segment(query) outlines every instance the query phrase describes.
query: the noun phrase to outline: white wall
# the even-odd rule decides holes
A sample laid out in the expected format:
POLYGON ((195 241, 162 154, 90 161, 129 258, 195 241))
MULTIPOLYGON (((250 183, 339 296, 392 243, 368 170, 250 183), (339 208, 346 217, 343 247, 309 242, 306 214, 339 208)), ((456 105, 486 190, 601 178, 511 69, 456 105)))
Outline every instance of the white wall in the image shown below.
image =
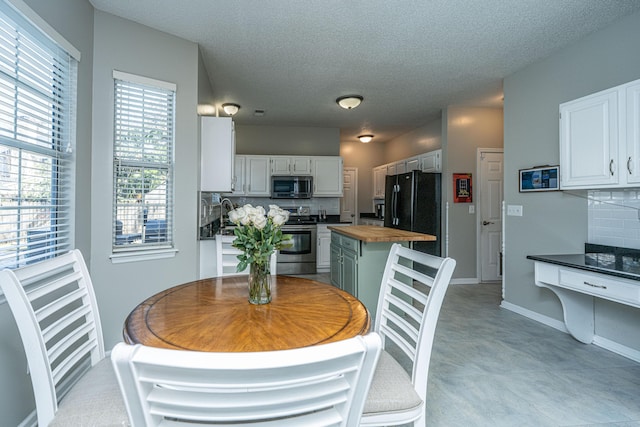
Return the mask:
MULTIPOLYGON (((523 217, 506 217, 505 286, 505 298, 506 302, 558 321, 562 321, 562 308, 556 296, 548 290, 534 286, 533 262, 525 258, 529 254, 582 253, 588 236, 587 199, 562 192, 518 193, 517 177, 519 169, 541 164, 559 164, 559 125, 558 108, 560 103, 640 78, 640 58, 636 41, 640 39, 640 12, 612 24, 551 56, 507 77, 504 82, 505 162, 505 199, 508 204, 523 205, 523 217)), ((596 329, 598 335, 640 351, 640 335, 637 330, 640 323, 640 310, 597 300, 596 315, 596 329)))
POLYGON ((94 24, 93 148, 92 167, 93 174, 91 214, 93 221, 91 234, 92 242, 91 273, 101 313, 106 348, 110 349, 115 343, 122 340, 122 326, 127 315, 137 304, 158 291, 197 278, 197 225, 196 218, 198 175, 198 124, 197 115, 199 55, 196 44, 96 10, 94 24), (114 69, 176 84, 175 218, 174 235, 177 253, 174 258, 119 264, 111 264, 112 183, 113 98, 113 80, 112 73, 114 69))

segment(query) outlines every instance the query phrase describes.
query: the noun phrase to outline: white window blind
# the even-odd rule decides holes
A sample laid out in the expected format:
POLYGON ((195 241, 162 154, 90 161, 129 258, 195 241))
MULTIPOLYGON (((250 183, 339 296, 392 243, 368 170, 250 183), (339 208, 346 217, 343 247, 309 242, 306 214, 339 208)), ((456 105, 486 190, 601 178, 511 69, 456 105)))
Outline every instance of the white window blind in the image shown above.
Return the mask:
POLYGON ((115 105, 113 166, 114 174, 114 205, 112 232, 113 252, 146 250, 162 248, 173 248, 173 200, 174 122, 175 86, 169 83, 152 80, 119 72, 114 72, 115 105))
POLYGON ((14 268, 55 256, 73 248, 73 212, 75 119, 77 61, 11 8, 3 2, 0 6, 0 268, 14 268))

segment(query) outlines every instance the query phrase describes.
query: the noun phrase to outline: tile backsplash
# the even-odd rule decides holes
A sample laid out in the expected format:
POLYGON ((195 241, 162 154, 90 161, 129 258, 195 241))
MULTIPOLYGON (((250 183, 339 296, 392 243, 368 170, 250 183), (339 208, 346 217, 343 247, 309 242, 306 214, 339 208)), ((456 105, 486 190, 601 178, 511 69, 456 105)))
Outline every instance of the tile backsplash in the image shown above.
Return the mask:
POLYGON ((636 249, 640 249, 640 191, 628 190, 596 191, 588 191, 588 242, 592 243, 636 249))

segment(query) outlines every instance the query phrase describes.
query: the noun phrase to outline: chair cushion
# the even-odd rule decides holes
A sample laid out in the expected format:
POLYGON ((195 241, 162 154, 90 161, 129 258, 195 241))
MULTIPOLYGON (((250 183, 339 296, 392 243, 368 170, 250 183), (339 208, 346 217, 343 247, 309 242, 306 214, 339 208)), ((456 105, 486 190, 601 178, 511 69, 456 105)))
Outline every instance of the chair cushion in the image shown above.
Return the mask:
POLYGON ((369 392, 364 407, 363 416, 385 413, 401 412, 417 408, 421 406, 423 402, 416 392, 409 376, 399 363, 388 353, 383 350, 380 355, 369 392))
POLYGON ((129 420, 122 395, 110 359, 106 357, 87 372, 74 386, 62 400, 54 419, 49 426, 67 427, 72 426, 129 426, 129 420))

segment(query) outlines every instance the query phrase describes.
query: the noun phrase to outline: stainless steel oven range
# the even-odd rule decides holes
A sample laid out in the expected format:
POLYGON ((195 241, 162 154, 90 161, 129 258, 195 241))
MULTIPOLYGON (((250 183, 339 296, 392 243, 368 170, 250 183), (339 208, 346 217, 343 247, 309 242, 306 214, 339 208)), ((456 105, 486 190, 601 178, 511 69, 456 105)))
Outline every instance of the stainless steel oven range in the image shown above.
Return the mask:
POLYGON ((284 234, 292 235, 291 246, 280 250, 277 256, 277 274, 316 274, 316 236, 317 230, 316 221, 310 216, 308 207, 289 208, 290 216, 289 221, 283 225, 282 230, 284 234))

